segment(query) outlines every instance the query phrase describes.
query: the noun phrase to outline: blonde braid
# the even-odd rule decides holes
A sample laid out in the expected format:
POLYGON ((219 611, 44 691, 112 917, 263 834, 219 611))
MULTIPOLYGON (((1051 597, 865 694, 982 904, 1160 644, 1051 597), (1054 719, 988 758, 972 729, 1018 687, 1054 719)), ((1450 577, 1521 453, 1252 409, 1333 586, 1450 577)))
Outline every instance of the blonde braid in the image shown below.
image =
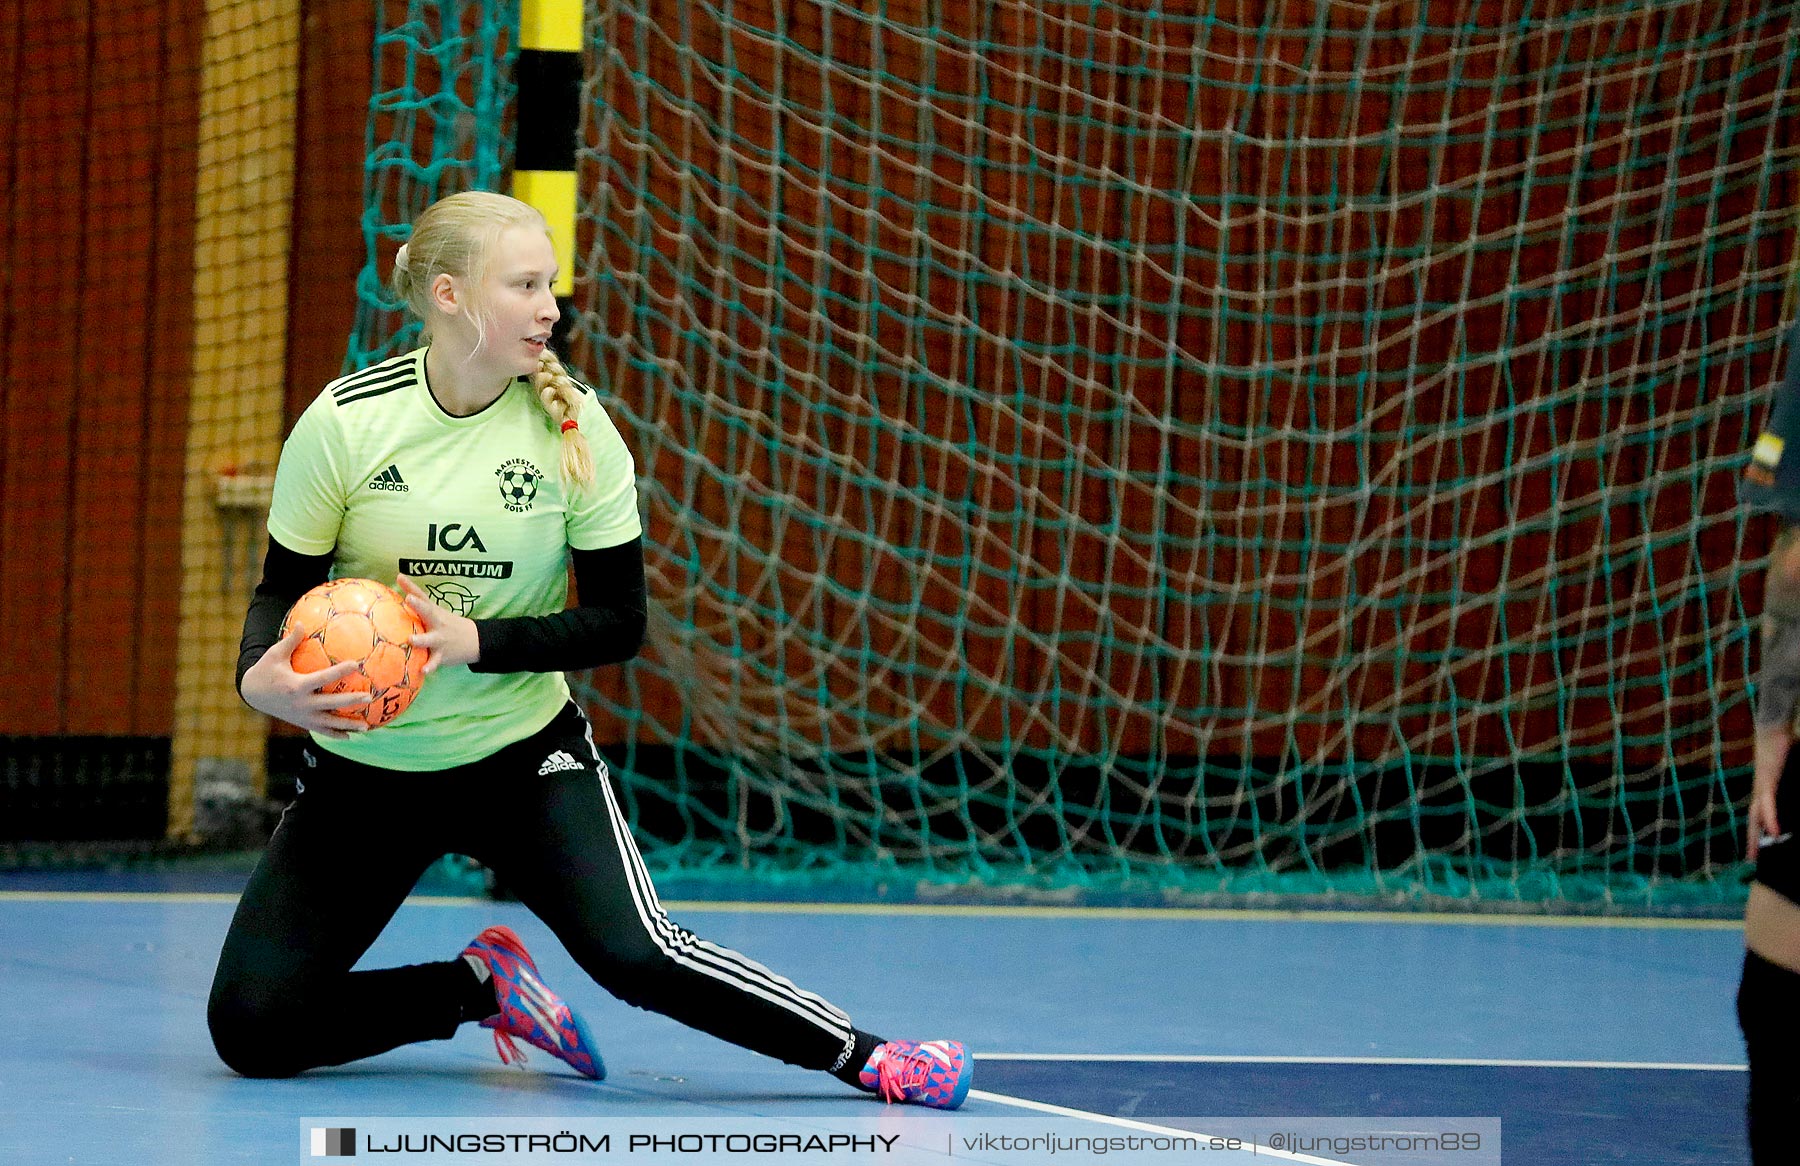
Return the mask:
POLYGON ((547 347, 539 358, 539 370, 530 378, 541 405, 551 420, 562 427, 561 440, 561 468, 564 479, 582 486, 592 485, 594 475, 592 458, 586 437, 573 422, 579 421, 580 393, 556 354, 547 347))

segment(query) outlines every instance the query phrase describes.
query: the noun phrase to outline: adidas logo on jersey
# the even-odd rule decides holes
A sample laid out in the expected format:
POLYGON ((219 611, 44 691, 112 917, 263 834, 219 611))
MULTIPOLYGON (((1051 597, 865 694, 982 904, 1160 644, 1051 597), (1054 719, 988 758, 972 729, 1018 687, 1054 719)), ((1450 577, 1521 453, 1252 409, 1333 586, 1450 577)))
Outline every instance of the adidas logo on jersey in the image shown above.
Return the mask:
POLYGON ((409 492, 409 487, 400 474, 397 468, 397 464, 391 464, 388 468, 369 481, 368 488, 375 490, 384 490, 396 492, 409 492))
POLYGON ((576 770, 583 768, 582 764, 566 752, 558 750, 554 752, 546 758, 538 771, 538 775, 542 776, 561 771, 576 770))

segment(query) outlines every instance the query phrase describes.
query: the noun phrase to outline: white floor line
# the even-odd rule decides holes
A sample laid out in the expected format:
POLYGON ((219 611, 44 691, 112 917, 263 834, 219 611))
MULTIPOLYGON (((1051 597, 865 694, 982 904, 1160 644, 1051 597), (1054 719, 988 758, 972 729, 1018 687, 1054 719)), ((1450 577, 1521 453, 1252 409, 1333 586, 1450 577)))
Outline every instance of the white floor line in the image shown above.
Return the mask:
POLYGON ((1710 1063, 1465 1058, 1286 1056, 1262 1056, 1175 1054, 981 1053, 977 1059, 1001 1061, 1197 1063, 1246 1064, 1386 1065, 1654 1070, 1683 1071, 1743 1072, 1748 1068, 1742 1063, 1710 1063))
MULTIPOLYGON (((967 1096, 971 1098, 1060 1116, 1071 1117, 1160 1136, 1199 1139, 1225 1136, 1156 1125, 1145 1122, 972 1089, 967 1096)), ((1315 1166, 1356 1166, 1352 1163, 1302 1154, 1246 1143, 1246 1149, 1256 1157, 1267 1157, 1315 1166)))

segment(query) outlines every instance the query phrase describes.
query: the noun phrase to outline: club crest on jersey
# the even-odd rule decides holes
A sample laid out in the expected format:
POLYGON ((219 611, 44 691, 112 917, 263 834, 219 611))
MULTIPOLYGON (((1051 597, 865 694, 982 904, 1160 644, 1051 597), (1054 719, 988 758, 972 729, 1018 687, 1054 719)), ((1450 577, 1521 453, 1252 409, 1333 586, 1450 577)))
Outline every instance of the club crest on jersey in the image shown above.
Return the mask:
POLYGON ((543 475, 532 463, 522 458, 514 458, 503 463, 495 472, 504 506, 509 512, 524 512, 530 510, 543 475))
POLYGON ((458 582, 450 581, 441 583, 426 583, 425 589, 432 601, 449 611, 459 615, 468 616, 472 614, 477 596, 469 588, 458 582))

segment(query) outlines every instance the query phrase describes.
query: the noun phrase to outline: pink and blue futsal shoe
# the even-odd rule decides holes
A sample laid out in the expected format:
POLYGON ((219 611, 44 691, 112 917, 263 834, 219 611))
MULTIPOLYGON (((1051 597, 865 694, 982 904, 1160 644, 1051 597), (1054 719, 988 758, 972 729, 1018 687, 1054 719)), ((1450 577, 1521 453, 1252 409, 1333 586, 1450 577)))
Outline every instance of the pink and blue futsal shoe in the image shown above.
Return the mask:
POLYGON ((877 1092, 888 1102, 906 1102, 944 1109, 956 1109, 963 1103, 972 1085, 974 1062, 960 1042, 939 1040, 923 1042, 889 1041, 877 1046, 859 1073, 859 1079, 864 1087, 877 1092))
POLYGON ((479 1022, 493 1032, 496 1048, 504 1064, 523 1063, 527 1058, 514 1042, 516 1037, 559 1058, 583 1075, 596 1080, 604 1079, 605 1067, 584 1024, 571 1008, 542 982, 536 966, 519 937, 507 926, 497 925, 485 929, 461 953, 479 959, 488 966, 500 1013, 479 1022))

